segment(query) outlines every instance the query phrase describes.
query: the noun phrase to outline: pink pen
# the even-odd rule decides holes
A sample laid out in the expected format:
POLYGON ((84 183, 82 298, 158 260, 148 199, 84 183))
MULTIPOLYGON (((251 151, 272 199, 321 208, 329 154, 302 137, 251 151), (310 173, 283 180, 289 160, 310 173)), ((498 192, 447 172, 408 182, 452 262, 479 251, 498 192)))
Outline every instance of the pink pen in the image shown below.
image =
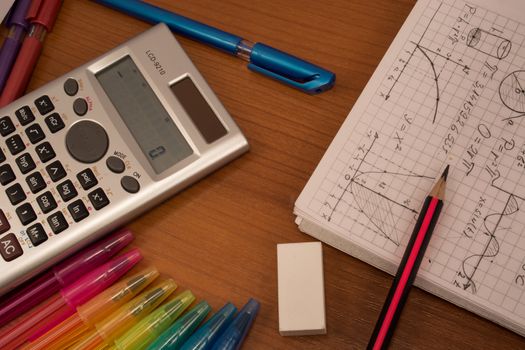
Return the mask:
POLYGON ((0 303, 0 326, 6 325, 10 321, 37 305, 44 301, 63 288, 73 283, 80 277, 100 266, 125 247, 133 240, 133 234, 127 229, 122 229, 95 243, 94 243, 56 265, 39 276, 7 294, 0 303))
POLYGON ((83 304, 107 288, 115 282, 141 260, 142 257, 138 249, 133 249, 128 252, 115 258, 103 265, 83 276, 74 283, 64 288, 57 294, 51 298, 44 304, 35 308, 12 325, 0 331, 0 349, 15 349, 25 342, 34 340, 77 311, 76 307, 83 304))

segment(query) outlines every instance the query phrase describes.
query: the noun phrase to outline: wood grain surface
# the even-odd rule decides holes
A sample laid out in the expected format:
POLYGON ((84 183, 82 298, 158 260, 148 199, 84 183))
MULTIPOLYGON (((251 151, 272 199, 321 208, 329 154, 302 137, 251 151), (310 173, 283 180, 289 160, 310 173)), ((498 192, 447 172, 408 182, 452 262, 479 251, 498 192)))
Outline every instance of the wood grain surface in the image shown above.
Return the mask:
MULTIPOLYGON (((322 336, 282 337, 278 334, 276 243, 311 241, 310 237, 298 232, 292 211, 296 199, 413 6, 416 0, 178 0, 150 0, 155 4, 255 41, 260 41, 296 55, 336 72, 337 82, 333 90, 317 96, 309 96, 247 70, 245 62, 185 38, 178 37, 183 47, 246 135, 251 145, 250 152, 130 223, 129 227, 136 233, 135 246, 140 248, 146 257, 144 263, 157 266, 165 276, 171 276, 180 285, 179 290, 190 288, 199 299, 205 299, 216 309, 229 300, 241 307, 251 296, 261 301, 260 313, 245 343, 245 349, 359 349, 365 348, 391 283, 392 277, 327 245, 323 245, 326 301, 327 334, 322 336)), ((48 37, 29 89, 34 89, 93 59, 147 29, 150 25, 87 0, 65 0, 54 30, 48 37)), ((525 342, 522 337, 414 287, 392 342, 391 349, 524 349, 525 342)))

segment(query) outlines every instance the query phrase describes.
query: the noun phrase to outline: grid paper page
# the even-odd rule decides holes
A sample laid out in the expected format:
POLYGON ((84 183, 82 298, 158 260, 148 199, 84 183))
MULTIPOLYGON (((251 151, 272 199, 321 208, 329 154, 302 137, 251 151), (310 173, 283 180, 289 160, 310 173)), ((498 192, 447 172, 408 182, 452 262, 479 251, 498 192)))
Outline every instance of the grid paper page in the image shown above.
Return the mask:
POLYGON ((517 14, 525 23, 525 5, 520 1, 486 1, 420 0, 407 20, 296 203, 296 213, 397 266, 403 254, 423 201, 446 164, 451 165, 443 211, 420 268, 418 278, 444 289, 457 299, 466 300, 484 310, 477 313, 496 315, 500 323, 523 334, 525 323, 525 25, 508 14, 517 14))

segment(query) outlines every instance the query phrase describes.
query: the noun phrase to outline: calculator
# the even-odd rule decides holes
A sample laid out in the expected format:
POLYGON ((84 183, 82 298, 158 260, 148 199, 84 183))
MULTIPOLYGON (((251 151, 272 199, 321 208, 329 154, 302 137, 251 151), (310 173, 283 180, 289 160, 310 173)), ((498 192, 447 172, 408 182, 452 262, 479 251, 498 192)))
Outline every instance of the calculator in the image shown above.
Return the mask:
POLYGON ((158 25, 98 58, 28 94, 0 110, 0 295, 82 247, 109 232, 247 151, 248 141, 166 26, 158 25))

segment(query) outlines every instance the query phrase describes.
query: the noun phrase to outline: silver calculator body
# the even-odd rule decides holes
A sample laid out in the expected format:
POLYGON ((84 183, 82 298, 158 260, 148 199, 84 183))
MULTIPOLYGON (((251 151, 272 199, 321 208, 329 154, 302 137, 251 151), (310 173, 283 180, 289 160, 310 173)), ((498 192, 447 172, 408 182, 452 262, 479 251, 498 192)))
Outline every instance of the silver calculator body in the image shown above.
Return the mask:
POLYGON ((238 127, 165 25, 160 24, 100 57, 38 89, 0 110, 0 202, 0 295, 85 245, 107 233, 247 151, 248 143, 238 127))

